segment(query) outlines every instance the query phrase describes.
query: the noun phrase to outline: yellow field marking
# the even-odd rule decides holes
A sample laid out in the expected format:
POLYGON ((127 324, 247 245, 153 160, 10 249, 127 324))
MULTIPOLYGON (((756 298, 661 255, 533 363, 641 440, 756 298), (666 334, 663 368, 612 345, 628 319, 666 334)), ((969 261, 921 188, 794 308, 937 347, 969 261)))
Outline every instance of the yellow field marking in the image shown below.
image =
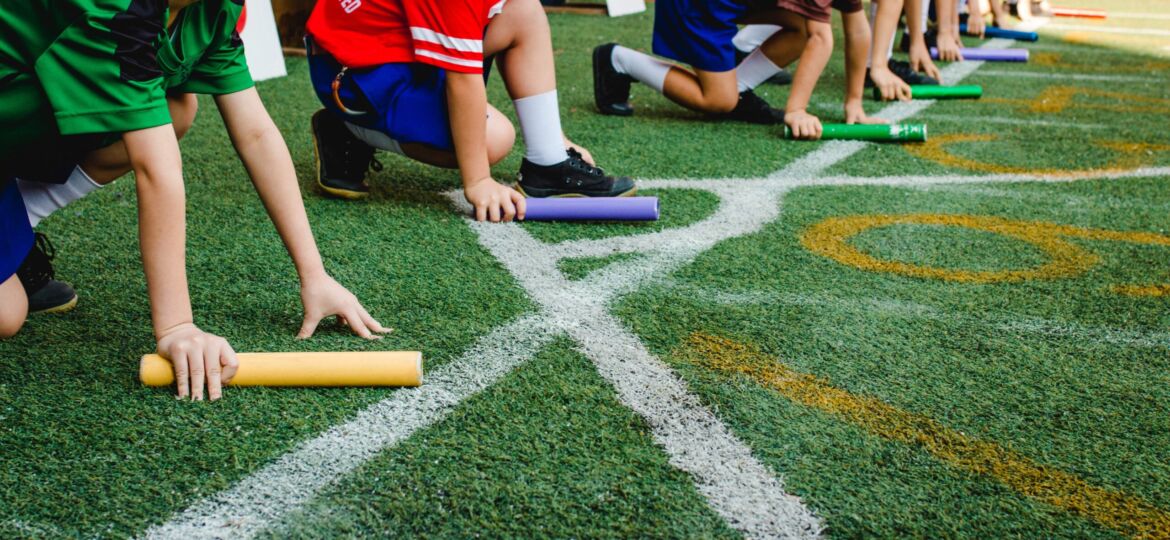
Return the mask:
POLYGON ((948 150, 949 145, 958 143, 995 141, 999 136, 988 134, 953 134, 936 136, 923 143, 905 146, 905 150, 916 157, 950 167, 994 174, 1031 174, 1053 176, 1090 176, 1096 174, 1110 174, 1143 166, 1148 164, 1152 153, 1170 151, 1170 145, 1106 141, 1091 141, 1092 144, 1118 152, 1118 157, 1108 165, 1101 168, 1083 169, 1029 168, 989 163, 955 155, 948 150))
POLYGON ((1113 286, 1112 291, 1126 296, 1141 297, 1163 297, 1170 296, 1170 285, 1157 285, 1149 286, 1129 285, 1113 286))
MULTIPOLYGON (((1072 237, 1096 241, 1113 241, 1170 247, 1170 236, 1138 231, 1117 231, 1083 228, 1043 222, 1018 221, 989 216, 934 214, 907 214, 903 215, 860 215, 828 218, 806 229, 800 237, 801 244, 811 252, 830 258, 842 264, 869 271, 893 273, 914 277, 969 283, 987 283, 1016 282, 1033 279, 1052 279, 1073 277, 1082 274, 1100 262, 1099 256, 1061 238, 1072 237), (1050 261, 1034 268, 988 271, 979 271, 933 267, 879 259, 863 252, 849 242, 853 237, 871 229, 905 224, 962 227, 1003 235, 1029 243, 1043 252, 1050 261)), ((1114 292, 1135 296, 1170 296, 1170 285, 1141 286, 1128 285, 1111 288, 1114 292)))
POLYGON ((919 447, 949 465, 969 472, 992 477, 1021 494, 1137 538, 1170 538, 1170 514, 1138 497, 1114 490, 1095 486, 1072 474, 1039 463, 992 442, 983 441, 946 427, 932 418, 899 409, 873 397, 854 395, 812 375, 795 371, 754 347, 723 338, 698 333, 691 336, 678 356, 724 372, 742 374, 792 401, 832 415, 885 439, 919 447))
POLYGON ((1095 43, 1092 35, 1086 32, 1078 31, 1072 31, 1064 34, 1061 39, 1066 43, 1079 44, 1086 44, 1095 43))
POLYGON ((1074 104, 1074 97, 1097 97, 1115 101, 1115 103, 1087 102, 1079 99, 1074 106, 1079 109, 1087 109, 1104 110, 1122 113, 1145 113, 1166 114, 1170 109, 1170 99, 1150 97, 1127 93, 1102 90, 1087 87, 1054 85, 1046 88, 1033 99, 989 97, 981 100, 985 103, 1010 105, 1026 112, 1037 114, 1051 114, 1060 113, 1074 104))
POLYGON ((1170 70, 1170 62, 1150 60, 1142 64, 1130 65, 1117 65, 1106 62, 1092 63, 1086 63, 1074 61, 1067 61, 1062 53, 1048 52, 1035 52, 1029 58, 1029 62, 1036 65, 1051 67, 1057 67, 1068 72, 1120 73, 1146 73, 1152 71, 1165 71, 1170 70))

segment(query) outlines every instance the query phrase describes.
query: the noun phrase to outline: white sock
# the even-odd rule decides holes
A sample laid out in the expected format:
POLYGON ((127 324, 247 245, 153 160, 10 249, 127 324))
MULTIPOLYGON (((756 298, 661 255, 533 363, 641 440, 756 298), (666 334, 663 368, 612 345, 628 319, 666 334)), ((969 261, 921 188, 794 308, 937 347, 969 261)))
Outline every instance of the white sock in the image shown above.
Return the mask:
POLYGON ((666 77, 671 67, 669 64, 651 56, 619 45, 614 47, 611 58, 611 62, 615 70, 620 73, 626 74, 661 93, 664 87, 666 77))
POLYGON ((50 184, 38 182, 33 182, 17 179, 18 187, 24 201, 30 224, 35 227, 45 218, 57 210, 81 198, 102 186, 93 181, 78 165, 64 184, 50 184))
POLYGON ((758 47, 742 61, 736 69, 738 91, 741 93, 754 88, 770 78, 782 69, 775 65, 758 47))
POLYGON ((747 25, 740 29, 732 41, 736 48, 742 52, 749 53, 757 49, 766 40, 782 28, 776 25, 758 24, 747 25))
MULTIPOLYGON (((921 15, 920 19, 921 23, 921 28, 925 29, 928 28, 929 16, 930 5, 932 0, 923 0, 921 3, 921 15)), ((950 1, 948 0, 942 0, 945 1, 950 1)))
POLYGON ((344 122, 347 129, 357 138, 371 147, 391 152, 397 154, 406 156, 398 141, 391 138, 386 134, 382 132, 366 128, 349 122, 344 122))
POLYGON ((519 122, 526 149, 525 158, 534 164, 544 166, 553 165, 565 161, 568 157, 563 137, 556 89, 545 93, 518 99, 513 101, 519 122))

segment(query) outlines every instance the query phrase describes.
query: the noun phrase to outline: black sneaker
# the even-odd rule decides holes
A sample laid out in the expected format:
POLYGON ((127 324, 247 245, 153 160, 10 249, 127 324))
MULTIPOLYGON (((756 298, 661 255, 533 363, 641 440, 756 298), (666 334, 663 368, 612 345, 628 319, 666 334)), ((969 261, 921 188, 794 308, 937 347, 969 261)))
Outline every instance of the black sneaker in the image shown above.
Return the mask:
POLYGON ((344 122, 323 108, 312 115, 312 128, 317 168, 317 184, 321 191, 329 196, 348 199, 363 199, 369 195, 369 187, 365 180, 367 169, 381 170, 381 164, 373 158, 376 150, 355 137, 344 124, 344 122))
POLYGON ((724 119, 764 125, 775 125, 784 123, 784 111, 772 107, 750 89, 739 94, 739 99, 736 108, 720 117, 724 119))
POLYGON ((568 159, 558 164, 547 166, 539 166, 523 158, 520 169, 518 190, 525 196, 534 198, 557 197, 611 197, 632 196, 636 191, 636 187, 632 179, 625 177, 617 177, 607 176, 603 170, 587 163, 577 151, 568 149, 568 159))
POLYGON ((71 310, 76 306, 78 299, 76 292, 68 284, 54 279, 55 275, 51 262, 55 257, 55 249, 44 234, 37 232, 34 246, 16 273, 27 293, 29 305, 28 309, 29 313, 63 313, 71 310))
POLYGON ((606 115, 629 116, 633 114, 633 107, 629 103, 630 87, 633 79, 627 75, 618 73, 613 66, 612 59, 613 49, 617 46, 616 42, 597 46, 593 52, 593 70, 595 103, 599 111, 606 115))
MULTIPOLYGON (((785 69, 781 68, 777 73, 765 81, 766 83, 783 86, 791 84, 793 79, 792 74, 785 69)), ((750 53, 746 53, 736 48, 735 51, 736 62, 737 68, 750 53)))
POLYGON ((888 64, 889 70, 909 85, 938 85, 939 81, 931 77, 913 70, 908 62, 889 59, 888 64))

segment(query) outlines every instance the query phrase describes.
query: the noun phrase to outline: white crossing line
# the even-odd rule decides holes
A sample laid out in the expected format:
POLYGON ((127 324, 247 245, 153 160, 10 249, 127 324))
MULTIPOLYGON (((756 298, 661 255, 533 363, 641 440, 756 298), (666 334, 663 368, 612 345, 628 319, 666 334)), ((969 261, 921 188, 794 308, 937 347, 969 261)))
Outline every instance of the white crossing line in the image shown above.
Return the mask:
POLYGON ((1167 80, 1163 78, 1128 75, 1106 74, 1093 74, 1058 72, 1024 71, 1006 70, 1002 71, 996 70, 980 70, 977 76, 982 77, 1023 78, 1034 78, 1054 80, 1066 80, 1116 82, 1163 83, 1167 80))

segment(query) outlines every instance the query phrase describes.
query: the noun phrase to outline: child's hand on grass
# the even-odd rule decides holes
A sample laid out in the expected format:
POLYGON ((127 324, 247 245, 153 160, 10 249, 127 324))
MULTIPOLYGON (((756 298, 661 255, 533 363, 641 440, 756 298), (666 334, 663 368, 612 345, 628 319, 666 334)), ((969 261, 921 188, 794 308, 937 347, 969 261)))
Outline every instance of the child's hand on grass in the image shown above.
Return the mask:
POLYGON ((971 13, 968 18, 967 25, 967 34, 981 38, 985 38, 986 24, 984 18, 974 13, 971 13))
POLYGON ((908 84, 894 74, 887 68, 883 66, 875 66, 871 69, 870 78, 880 93, 882 101, 893 101, 891 100, 908 101, 911 99, 911 90, 908 84))
POLYGON ((475 209, 475 216, 477 221, 488 219, 493 222, 508 221, 515 219, 523 220, 526 209, 525 197, 512 188, 500 184, 490 177, 486 177, 477 181, 467 184, 464 189, 466 199, 475 209))
POLYGON ((167 329, 158 339, 157 345, 159 354, 172 362, 174 368, 178 399, 184 399, 190 396, 193 401, 202 401, 204 397, 204 386, 206 385, 208 398, 213 401, 221 398, 223 385, 228 383, 235 374, 239 365, 235 352, 228 342, 221 337, 204 332, 190 322, 167 329))
POLYGON ((961 44, 956 36, 948 32, 940 32, 937 36, 937 47, 939 54, 939 59, 946 62, 962 61, 963 59, 960 49, 961 44))
POLYGON ((860 100, 847 101, 844 105, 846 122, 848 124, 888 124, 890 121, 876 117, 869 117, 865 112, 860 100))
POLYGON ((302 284, 301 295, 305 313, 303 324, 297 336, 298 339, 306 339, 312 336, 321 320, 328 317, 336 315, 342 323, 350 327, 354 333, 366 339, 380 339, 380 334, 390 333, 391 329, 385 328, 369 314, 354 295, 328 275, 323 275, 319 278, 308 279, 302 284))
POLYGON ((909 53, 909 62, 911 69, 917 72, 925 74, 937 80, 941 81, 941 74, 939 69, 931 58, 929 51, 926 46, 924 40, 917 40, 911 47, 909 53))
POLYGON ((820 138, 822 134, 822 126, 820 120, 803 109, 798 110, 786 111, 784 120, 791 132, 794 139, 806 139, 815 140, 820 138))

